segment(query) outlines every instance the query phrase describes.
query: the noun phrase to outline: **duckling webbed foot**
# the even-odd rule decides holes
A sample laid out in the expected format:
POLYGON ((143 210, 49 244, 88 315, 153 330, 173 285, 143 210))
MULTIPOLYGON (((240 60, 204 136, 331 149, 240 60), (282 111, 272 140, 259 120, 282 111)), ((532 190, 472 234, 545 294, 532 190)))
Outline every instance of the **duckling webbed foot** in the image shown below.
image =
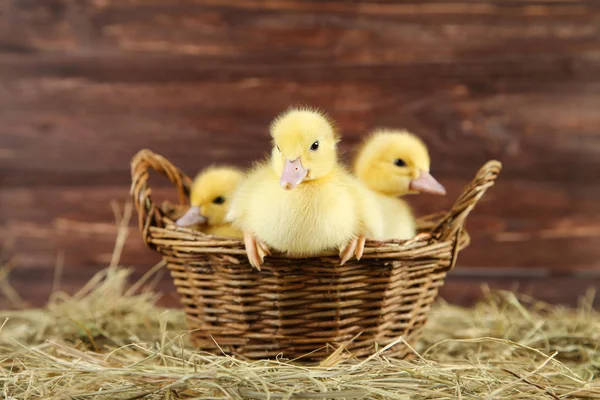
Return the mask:
POLYGON ((260 271, 264 260, 264 257, 271 254, 267 245, 255 239, 254 235, 250 233, 244 232, 244 241, 248 259, 251 265, 260 271))
POLYGON ((356 260, 360 260, 363 254, 366 240, 366 235, 360 235, 360 236, 351 240, 346 246, 346 247, 340 250, 340 256, 341 260, 340 265, 344 265, 347 261, 351 259, 353 255, 356 256, 356 260))

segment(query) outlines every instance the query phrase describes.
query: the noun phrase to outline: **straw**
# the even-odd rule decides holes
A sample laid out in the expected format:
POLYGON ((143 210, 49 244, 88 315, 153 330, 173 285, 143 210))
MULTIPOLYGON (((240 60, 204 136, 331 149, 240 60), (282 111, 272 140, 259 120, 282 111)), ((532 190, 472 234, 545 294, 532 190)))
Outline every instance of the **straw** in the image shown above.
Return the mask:
MULTIPOLYGON (((83 289, 72 295, 62 292, 55 292, 46 306, 38 309, 0 311, 0 392, 8 399, 309 399, 531 399, 600 398, 600 316, 593 306, 593 294, 587 294, 576 309, 551 305, 506 291, 486 292, 485 300, 470 309, 440 302, 434 307, 421 339, 413 350, 416 356, 410 361, 388 357, 386 347, 366 359, 358 360, 342 347, 316 366, 286 359, 247 361, 228 355, 199 352, 191 346, 182 310, 166 309, 156 306, 159 295, 145 287, 151 276, 129 285, 132 269, 112 266, 97 273, 83 289)), ((405 342, 400 336, 391 346, 405 342)))
MULTIPOLYGON (((0 310, 0 393, 7 399, 299 399, 569 399, 577 398, 600 399, 600 315, 594 308, 594 292, 585 293, 577 308, 555 306, 506 291, 484 291, 485 299, 472 308, 454 306, 441 301, 436 304, 410 361, 388 357, 389 347, 408 344, 401 336, 366 359, 357 359, 342 346, 318 364, 309 365, 286 359, 247 361, 228 354, 213 354, 197 351, 191 344, 182 309, 163 309, 156 304, 160 296, 152 290, 152 276, 161 272, 161 264, 131 285, 132 269, 116 266, 126 236, 119 233, 111 266, 99 272, 75 294, 55 291, 46 306, 38 309, 0 310)), ((10 287, 7 278, 10 266, 4 269, 1 288, 10 287)), ((129 215, 126 211, 117 224, 126 230, 129 215)))

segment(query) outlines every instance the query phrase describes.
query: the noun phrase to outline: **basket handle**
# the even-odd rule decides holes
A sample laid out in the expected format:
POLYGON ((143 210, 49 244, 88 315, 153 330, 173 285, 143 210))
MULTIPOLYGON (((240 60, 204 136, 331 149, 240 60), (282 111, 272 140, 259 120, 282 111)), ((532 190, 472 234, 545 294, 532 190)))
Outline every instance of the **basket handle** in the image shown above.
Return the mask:
POLYGON ((481 167, 473 180, 462 193, 448 213, 444 216, 433 230, 435 236, 445 241, 456 235, 459 230, 463 228, 466 218, 489 187, 493 186, 502 168, 502 164, 498 161, 492 159, 481 167))
POLYGON ((181 170, 176 167, 165 158, 147 149, 142 149, 131 159, 131 167, 132 183, 130 191, 135 206, 138 214, 139 227, 145 243, 148 243, 149 228, 152 226, 162 227, 163 223, 162 219, 164 215, 160 208, 154 204, 151 198, 152 189, 148 186, 149 170, 150 168, 164 175, 178 188, 179 200, 181 204, 186 204, 189 195, 189 191, 191 180, 181 170))

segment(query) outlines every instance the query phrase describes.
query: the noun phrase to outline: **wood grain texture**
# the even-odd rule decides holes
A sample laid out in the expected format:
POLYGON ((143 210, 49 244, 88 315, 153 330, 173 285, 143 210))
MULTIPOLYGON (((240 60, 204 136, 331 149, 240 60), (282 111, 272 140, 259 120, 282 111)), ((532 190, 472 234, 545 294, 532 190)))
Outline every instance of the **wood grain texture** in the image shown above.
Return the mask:
MULTIPOLYGON (((311 104, 326 109, 337 120, 344 138, 342 148, 347 160, 364 133, 377 126, 405 127, 420 134, 430 147, 434 174, 450 189, 447 198, 424 196, 410 199, 420 214, 448 208, 481 164, 493 157, 505 164, 501 178, 468 220, 473 243, 459 258, 458 268, 513 268, 544 270, 550 274, 600 270, 600 202, 600 65, 600 4, 593 1, 447 1, 425 2, 360 1, 156 0, 6 0, 0 3, 0 240, 8 255, 17 257, 24 271, 52 270, 58 253, 65 255, 65 269, 74 275, 74 286, 110 260, 116 230, 110 200, 127 200, 130 157, 143 146, 163 154, 190 174, 211 163, 233 163, 244 167, 262 156, 270 145, 267 130, 271 118, 291 104, 311 104)), ((156 261, 158 256, 145 248, 133 224, 122 260, 140 273, 156 261)), ((563 289, 547 293, 548 300, 573 301, 584 282, 575 277, 550 281, 563 289)), ((169 197, 166 181, 156 178, 157 195, 169 197)), ((27 282, 27 273, 15 275, 15 285, 27 282)), ((446 293, 449 299, 459 298, 463 289, 446 293)))

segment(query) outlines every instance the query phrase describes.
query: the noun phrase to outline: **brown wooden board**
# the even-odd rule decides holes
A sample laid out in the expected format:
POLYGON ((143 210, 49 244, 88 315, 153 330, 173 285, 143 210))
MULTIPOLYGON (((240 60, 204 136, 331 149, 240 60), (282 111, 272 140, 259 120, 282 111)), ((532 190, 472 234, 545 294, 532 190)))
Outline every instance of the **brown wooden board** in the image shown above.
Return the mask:
MULTIPOLYGON (((65 270, 74 276, 73 287, 110 261, 116 231, 110 200, 127 200, 130 157, 143 146, 163 154, 190 174, 212 163, 232 163, 245 167, 269 150, 268 125, 271 119, 290 104, 309 104, 325 108, 337 120, 343 135, 342 149, 347 160, 363 135, 376 126, 405 127, 421 135, 430 147, 433 162, 432 173, 450 189, 447 198, 422 197, 410 199, 420 214, 447 209, 480 165, 493 157, 505 165, 498 184, 474 211, 468 224, 473 244, 460 255, 458 267, 476 271, 503 268, 560 273, 600 271, 600 180, 600 59, 600 4, 593 1, 471 1, 403 2, 285 1, 226 0, 222 1, 134 0, 75 1, 71 0, 6 0, 0 6, 0 239, 6 257, 16 256, 25 271, 52 271, 58 254, 65 254, 65 270)), ((122 261, 140 273, 158 260, 156 255, 144 247, 133 222, 122 261)), ((542 292, 551 301, 574 301, 585 279, 572 277, 576 290, 567 289, 567 280, 550 280, 558 289, 542 292)), ((157 196, 169 196, 166 181, 156 178, 157 196)), ((449 299, 464 299, 469 290, 445 292, 449 299)), ((15 275, 17 286, 30 282, 27 273, 15 275)))

